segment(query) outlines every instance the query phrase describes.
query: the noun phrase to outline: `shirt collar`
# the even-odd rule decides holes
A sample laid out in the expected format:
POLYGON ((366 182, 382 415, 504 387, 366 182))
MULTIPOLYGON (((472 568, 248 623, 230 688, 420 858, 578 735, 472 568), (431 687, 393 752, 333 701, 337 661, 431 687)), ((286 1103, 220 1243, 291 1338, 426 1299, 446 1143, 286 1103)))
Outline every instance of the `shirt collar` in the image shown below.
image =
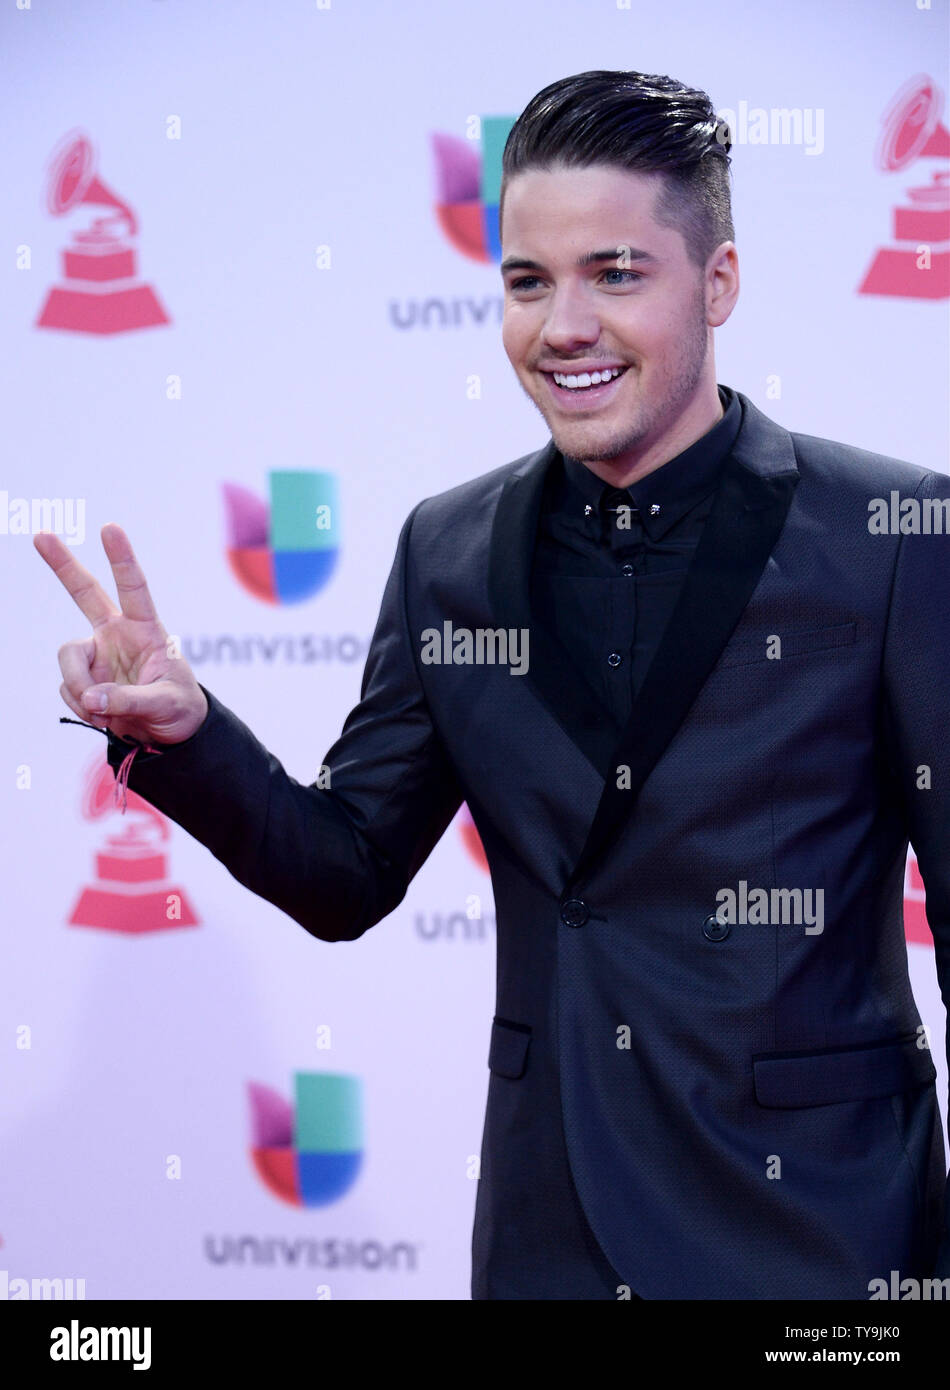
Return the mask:
MULTIPOLYGON (((712 428, 682 452, 624 490, 629 495, 632 505, 638 508, 643 526, 652 540, 659 539, 697 503, 715 488, 722 465, 733 446, 741 424, 742 412, 736 391, 720 385, 718 389, 724 413, 712 428)), ((614 490, 578 459, 561 454, 567 486, 562 495, 564 508, 583 517, 587 505, 599 514, 605 492, 614 490)))

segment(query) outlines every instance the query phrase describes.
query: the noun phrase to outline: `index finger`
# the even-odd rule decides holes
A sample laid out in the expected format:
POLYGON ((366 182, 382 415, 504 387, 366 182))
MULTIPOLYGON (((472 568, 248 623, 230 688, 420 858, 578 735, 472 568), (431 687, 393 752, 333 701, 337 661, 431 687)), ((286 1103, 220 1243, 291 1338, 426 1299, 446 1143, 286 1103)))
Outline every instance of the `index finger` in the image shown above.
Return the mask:
POLYGON ((136 559, 127 535, 118 524, 108 523, 102 527, 101 538, 111 565, 123 614, 132 619, 158 622, 158 616, 146 582, 144 574, 136 559))
POLYGON ((118 610, 96 579, 76 558, 72 552, 56 534, 51 532, 39 532, 34 535, 34 546, 57 576, 81 610, 95 628, 117 614, 118 610))

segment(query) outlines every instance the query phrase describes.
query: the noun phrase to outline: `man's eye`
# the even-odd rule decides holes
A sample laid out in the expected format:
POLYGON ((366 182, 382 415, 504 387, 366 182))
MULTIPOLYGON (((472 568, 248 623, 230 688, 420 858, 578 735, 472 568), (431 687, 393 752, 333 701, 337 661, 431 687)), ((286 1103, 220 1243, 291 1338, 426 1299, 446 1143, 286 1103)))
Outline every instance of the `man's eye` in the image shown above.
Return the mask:
MULTIPOLYGON (((525 276, 516 279, 511 282, 509 287, 512 292, 524 289, 530 290, 536 284, 540 283, 538 276, 525 276)), ((615 285, 622 283, 631 283, 643 278, 642 273, 614 268, 605 271, 603 275, 618 275, 628 277, 626 282, 620 281, 609 282, 615 285)))

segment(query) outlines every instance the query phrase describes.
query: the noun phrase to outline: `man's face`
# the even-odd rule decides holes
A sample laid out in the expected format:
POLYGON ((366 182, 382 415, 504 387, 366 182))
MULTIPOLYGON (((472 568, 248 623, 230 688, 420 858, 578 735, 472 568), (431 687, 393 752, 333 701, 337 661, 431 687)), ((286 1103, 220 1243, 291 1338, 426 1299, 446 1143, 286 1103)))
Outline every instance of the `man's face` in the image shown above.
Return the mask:
POLYGON ((734 295, 723 313, 721 277, 690 262, 681 232, 655 222, 652 213, 663 175, 636 173, 600 165, 575 169, 529 170, 512 177, 506 185, 502 225, 504 298, 503 345, 523 387, 540 410, 560 451, 583 461, 615 460, 619 464, 633 463, 672 430, 705 389, 706 400, 716 401, 711 326, 728 316, 734 295), (576 375, 592 369, 621 368, 621 375, 584 390, 556 384, 554 372, 576 375), (597 253, 597 259, 578 266, 577 259, 597 253))

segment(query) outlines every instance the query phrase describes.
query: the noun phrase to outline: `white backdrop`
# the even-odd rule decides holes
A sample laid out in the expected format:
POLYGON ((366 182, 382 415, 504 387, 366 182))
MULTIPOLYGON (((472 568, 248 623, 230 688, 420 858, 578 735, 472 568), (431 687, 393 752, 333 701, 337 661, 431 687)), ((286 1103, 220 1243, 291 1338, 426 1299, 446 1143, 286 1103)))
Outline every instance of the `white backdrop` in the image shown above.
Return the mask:
MULTIPOLYGON (((199 678, 241 716, 298 780, 312 781, 358 692, 363 660, 401 522, 416 501, 541 446, 549 436, 518 385, 500 344, 498 266, 465 258, 439 229, 432 134, 467 139, 473 116, 515 116, 539 88, 568 73, 603 67, 667 73, 707 90, 719 109, 801 112, 800 142, 738 143, 734 151, 734 209, 742 276, 740 304, 717 338, 717 376, 786 426, 947 470, 947 298, 857 292, 878 247, 894 246, 894 210, 949 164, 931 153, 889 173, 874 163, 884 112, 910 79, 927 77, 945 92, 946 4, 801 0, 789 7, 673 0, 486 0, 474 9, 422 0, 280 4, 21 0, 0 16, 4 144, 0 551, 6 660, 2 686, 3 968, 0 972, 0 1298, 14 1278, 84 1278, 87 1298, 465 1299, 493 997, 494 927, 489 881, 455 822, 391 916, 355 944, 325 945, 239 886, 203 847, 158 817, 83 814, 86 780, 104 760, 103 736, 59 722, 57 647, 87 626, 33 549, 15 499, 80 502, 76 555, 108 583, 98 530, 113 519, 128 529, 168 631, 180 635, 199 678), (267 604, 241 584, 228 564, 223 482, 266 498, 272 470, 331 472, 339 486, 340 552, 331 578, 302 603, 267 604), (251 1083, 293 1102, 295 1074, 328 1072, 361 1078, 364 1156, 356 1181, 331 1204, 291 1206, 267 1187, 252 1163, 251 1083), (111 269, 89 246, 83 263, 126 326, 121 332, 90 332, 89 283, 65 285, 76 328, 37 326, 68 246, 117 207, 86 202, 53 216, 47 202, 50 155, 75 130, 89 136, 99 182, 139 220, 111 269), (93 917, 151 851, 161 899, 180 891, 199 921, 148 931, 141 893, 117 929, 69 923, 84 888, 104 888, 93 917), (169 322, 140 328, 120 297, 128 281, 151 286, 169 322)), ((910 943, 913 989, 932 1035, 945 1105, 944 1019, 928 945, 910 943)))

